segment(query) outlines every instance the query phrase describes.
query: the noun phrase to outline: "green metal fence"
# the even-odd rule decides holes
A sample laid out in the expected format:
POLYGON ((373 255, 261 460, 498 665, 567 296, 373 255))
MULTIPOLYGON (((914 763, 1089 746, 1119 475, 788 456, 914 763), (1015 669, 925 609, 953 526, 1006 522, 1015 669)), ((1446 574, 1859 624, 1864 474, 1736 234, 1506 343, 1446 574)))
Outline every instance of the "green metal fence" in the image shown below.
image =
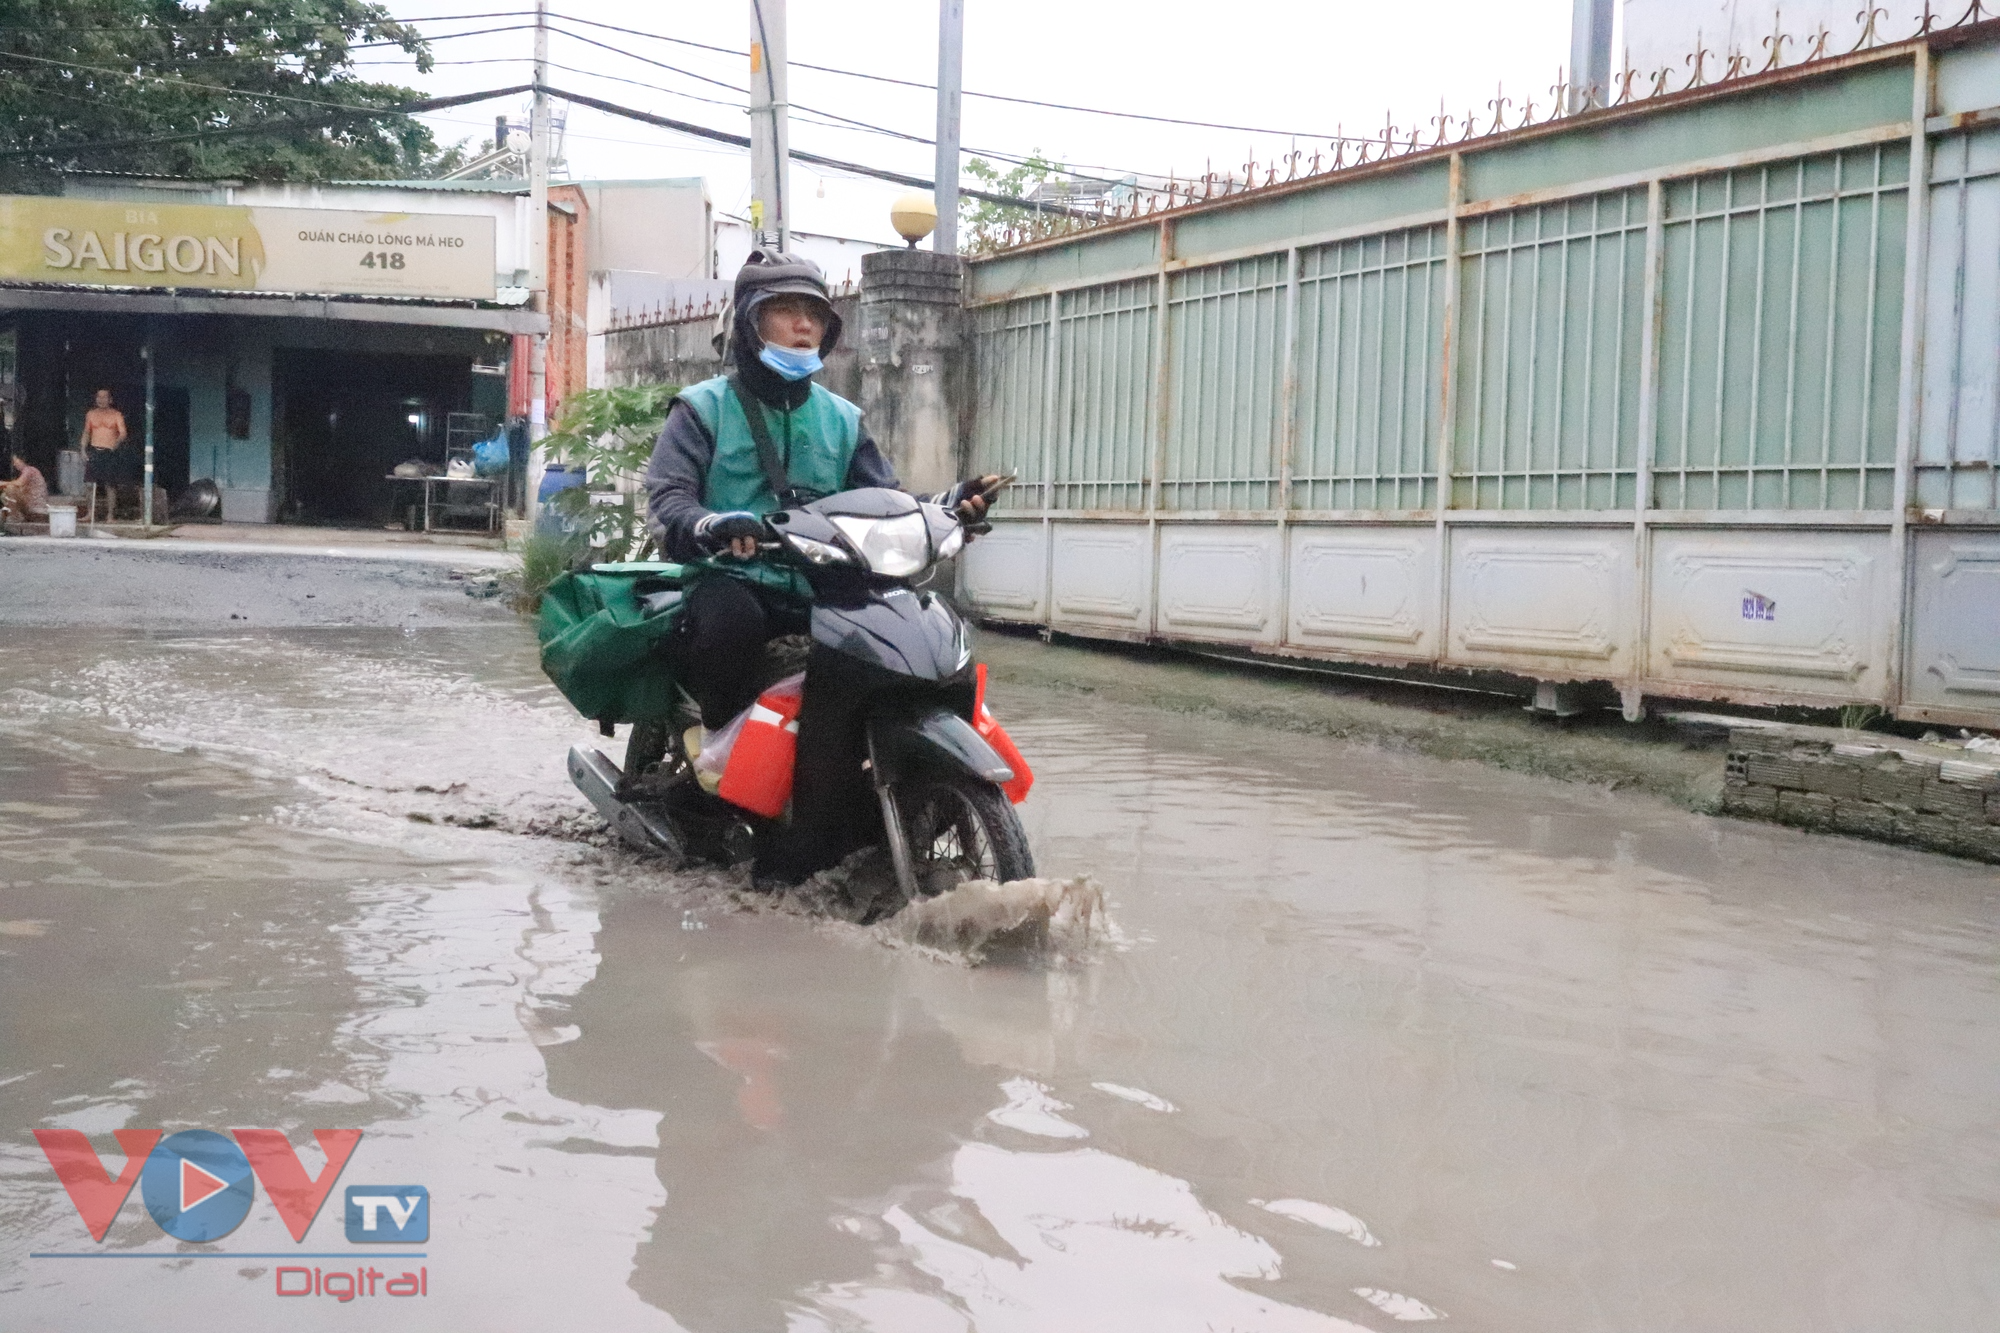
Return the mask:
POLYGON ((1053 467, 1053 504, 1064 509, 1142 509, 1152 435, 1152 391, 1156 342, 1155 281, 1139 280, 1080 289, 1059 295, 1061 343, 1067 353, 1058 361, 1053 467))
POLYGON ((1037 495, 1040 504, 1048 506, 1048 461, 1044 452, 1049 435, 1048 408, 1050 308, 1054 298, 1043 297, 982 308, 975 317, 978 370, 972 450, 992 471, 1017 473, 1021 495, 1037 495))
POLYGON ((1453 499, 1457 507, 1483 509, 1631 509, 1635 495, 1647 218, 1646 190, 1629 189, 1473 217, 1462 228, 1460 294, 1465 342, 1459 369, 1453 499))
MULTIPOLYGON (((1252 194, 1187 219, 1159 222, 1143 269, 1093 283, 1090 270, 1140 257, 1132 236, 1078 238, 1072 254, 982 263, 974 284, 992 298, 978 321, 981 462, 1016 466, 1027 439, 1014 415, 1050 412, 1050 508, 1176 512, 1407 511, 1436 507, 1440 452, 1448 455, 1448 509, 1520 511, 1886 511, 1894 502, 1910 164, 1908 136, 1892 119, 1857 134, 1834 107, 1883 97, 1878 68, 1786 88, 1792 107, 1821 103, 1837 133, 1801 139, 1798 153, 1765 143, 1713 170, 1712 141, 1755 141, 1770 98, 1658 113, 1688 161, 1621 173, 1631 134, 1587 130, 1485 150, 1496 161, 1450 175, 1509 182, 1649 176, 1609 189, 1554 188, 1548 201, 1430 197, 1440 223, 1390 226, 1447 179, 1432 160, 1392 164, 1352 182, 1349 202, 1338 178, 1285 210, 1252 194), (1057 293, 1004 301, 1021 275, 1076 273, 1057 293), (1330 242, 1311 235, 1318 220, 1387 214, 1330 242), (1043 350, 1051 300, 1058 306, 1057 348, 1047 368, 1028 364, 1043 350), (1228 254, 1237 236, 1267 238, 1259 253, 1228 254), (1716 135, 1715 118, 1733 111, 1743 124, 1716 135), (1818 142, 1867 140, 1825 152, 1818 142)), ((1939 145, 1937 183, 1948 195, 1940 215, 1972 239, 2000 202, 2000 154, 1987 134, 1959 133, 1939 145)), ((1921 462, 1920 491, 1953 507, 1961 489, 1991 506, 1991 476, 1966 479, 1950 448, 1921 462)), ((1945 293, 1978 332, 1989 307, 1945 293)))
POLYGON ((2000 720, 2000 22, 1751 76, 1732 63, 1728 82, 1575 118, 1396 153, 1319 179, 1276 182, 976 260, 970 272, 978 398, 972 465, 1021 471, 1005 539, 974 563, 1012 615, 1114 634, 1208 637, 1323 655, 1509 667, 1545 678, 1601 677, 1638 694, 1885 701, 1911 715, 2000 720))
POLYGON ((1435 504, 1435 450, 1441 401, 1445 228, 1429 226, 1306 248, 1299 253, 1297 441, 1291 479, 1291 501, 1301 509, 1328 511, 1415 511, 1435 504))
POLYGON ((1673 181, 1666 187, 1659 430, 1654 442, 1654 507, 1663 509, 1886 510, 1892 505, 1907 210, 1908 150, 1906 144, 1879 144, 1846 152, 1809 156, 1673 181))

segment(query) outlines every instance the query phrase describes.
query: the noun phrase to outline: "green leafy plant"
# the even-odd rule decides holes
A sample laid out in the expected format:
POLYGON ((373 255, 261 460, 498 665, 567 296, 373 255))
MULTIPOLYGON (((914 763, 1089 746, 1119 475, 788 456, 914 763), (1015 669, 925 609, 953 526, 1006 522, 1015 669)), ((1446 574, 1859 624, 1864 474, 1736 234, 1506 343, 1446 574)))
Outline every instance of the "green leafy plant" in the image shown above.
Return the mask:
POLYGON ((1842 729, 1859 731, 1871 729, 1888 718, 1887 712, 1879 706, 1871 704, 1849 704, 1841 707, 1839 711, 1840 725, 1842 729))
POLYGON ((585 470, 588 485, 559 492, 550 503, 580 534, 580 549, 572 554, 572 560, 590 558, 593 550, 602 551, 595 559, 616 560, 635 558, 647 544, 642 478, 678 385, 644 384, 580 391, 564 400, 555 429, 540 442, 550 460, 585 470))
MULTIPOLYGON (((988 251, 1003 245, 1009 232, 1035 237, 1052 232, 1062 215, 1026 207, 999 204, 961 196, 961 234, 968 251, 988 251)), ((1036 149, 1025 161, 1005 170, 975 156, 966 163, 965 175, 982 183, 988 192, 1018 197, 1039 186, 1066 179, 1067 170, 1062 164, 1046 158, 1036 149)))

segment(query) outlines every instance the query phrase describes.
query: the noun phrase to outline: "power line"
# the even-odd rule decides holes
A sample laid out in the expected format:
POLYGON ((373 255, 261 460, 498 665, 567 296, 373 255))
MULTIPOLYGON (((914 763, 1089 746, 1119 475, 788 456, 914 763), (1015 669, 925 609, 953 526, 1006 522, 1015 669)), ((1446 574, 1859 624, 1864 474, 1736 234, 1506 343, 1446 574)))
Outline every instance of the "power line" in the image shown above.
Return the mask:
MULTIPOLYGON (((851 127, 857 130, 879 134, 920 145, 935 147, 935 140, 873 124, 804 104, 792 99, 789 105, 795 111, 806 112, 841 124, 823 126, 829 128, 851 127)), ((671 65, 552 26, 551 30, 564 37, 731 91, 747 94, 745 89, 671 65)), ((1026 165, 1026 161, 1018 156, 993 150, 962 148, 963 153, 991 157, 1018 165, 1026 165)), ((634 80, 618 79, 638 86, 682 96, 694 95, 634 80)), ((1119 184, 1117 180, 1092 177, 1070 170, 1071 175, 1100 184, 1119 184)), ((575 73, 585 73, 595 77, 616 78, 591 71, 569 70, 575 73)), ((706 102, 713 99, 695 98, 706 102)))
MULTIPOLYGON (((421 38, 427 44, 467 37, 522 31, 532 31, 534 25, 517 23, 490 28, 474 29, 451 33, 431 35, 421 38)), ((402 43, 394 41, 377 41, 353 44, 345 49, 352 51, 391 48, 404 49, 402 43)))
MULTIPOLYGON (((0 59, 12 59, 142 81, 163 83, 178 87, 320 107, 340 107, 344 105, 280 93, 234 88, 224 85, 210 84, 172 76, 143 73, 0 50, 0 59)), ((934 146, 933 140, 793 102, 796 110, 823 117, 834 123, 806 121, 827 128, 847 128, 882 135, 925 146, 934 146)), ((621 49, 582 35, 552 28, 559 35, 734 92, 748 94, 746 89, 621 49)), ((711 104, 740 109, 739 104, 727 103, 685 92, 618 76, 557 65, 566 72, 607 79, 711 104)), ((1016 155, 993 150, 966 148, 962 150, 977 156, 990 157, 1017 165, 1028 165, 1027 160, 1016 155)), ((514 63, 524 58, 511 57, 488 60, 450 61, 441 63, 456 64, 514 63)), ((1116 180, 1088 176, 1066 167, 1065 172, 1074 177, 1102 184, 1119 184, 1116 180)), ((392 42, 377 45, 397 45, 392 42)), ((493 30, 510 31, 516 28, 493 30)), ((457 36, 474 34, 451 34, 457 36)))
MULTIPOLYGON (((934 148, 934 140, 917 135, 836 115, 792 101, 793 111, 807 114, 793 116, 794 122, 822 128, 879 135, 934 148), (811 117, 830 117, 823 120, 811 117)), ((549 67, 588 77, 612 81, 739 111, 747 109, 741 104, 723 101, 652 83, 550 62, 549 67)), ((1090 176, 1088 170, 1107 171, 1136 176, 1136 171, 1099 164, 1060 164, 1062 172, 1074 179, 1109 185, 1121 184, 1121 178, 1090 176)), ((1014 165, 1032 165, 1035 160, 999 150, 963 146, 962 152, 975 156, 989 158, 1014 165)), ((504 58, 510 62, 527 58, 504 58)), ((440 63, 486 63, 476 62, 438 62, 440 63)), ((562 33, 574 39, 576 34, 562 33)))
MULTIPOLYGON (((586 77, 610 81, 737 111, 745 110, 743 104, 725 101, 661 85, 550 61, 549 68, 586 77)), ((901 131, 844 118, 825 120, 812 118, 825 113, 793 103, 794 109, 808 114, 794 117, 794 122, 821 128, 880 135, 934 147, 934 141, 901 131)), ((1120 177, 1097 177, 1084 174, 1089 171, 1101 171, 1134 175, 1141 174, 1126 168, 1090 163, 1051 164, 1074 179, 1114 185, 1121 183, 1120 177)), ((968 154, 1016 165, 1030 165, 1040 160, 993 149, 967 146, 962 150, 968 154)), ((434 61, 437 66, 460 66, 532 63, 532 58, 524 56, 434 61)), ((396 62, 352 62, 358 65, 386 67, 396 62)))
POLYGON ((280 93, 263 92, 195 81, 170 76, 141 73, 48 58, 16 52, 0 51, 0 59, 23 61, 97 73, 139 81, 163 83, 182 88, 218 92, 230 95, 296 103, 307 106, 341 108, 348 104, 332 103, 280 93))
MULTIPOLYGON (((962 96, 1017 105, 1187 127, 1330 141, 1373 142, 1362 137, 1247 126, 1147 114, 964 90, 962 96)), ((137 27, 0 25, 0 31, 69 32, 110 34, 203 29, 302 27, 322 27, 303 21, 293 24, 253 24, 218 21, 137 27)), ((572 23, 747 60, 748 52, 554 12, 550 17, 572 23)), ((793 67, 935 93, 935 84, 794 60, 793 67)), ((391 19, 387 21, 408 25, 489 18, 532 17, 532 11, 517 10, 391 19)), ((643 57, 572 32, 564 35, 733 91, 745 91, 718 80, 643 57)), ((515 25, 422 37, 427 42, 529 29, 533 24, 515 25)), ((355 50, 402 45, 396 42, 357 43, 346 49, 355 50)), ((844 120, 835 113, 820 111, 822 115, 844 120)))
MULTIPOLYGON (((963 90, 962 96, 1034 107, 1192 127, 1312 139, 1362 141, 1352 136, 1333 135, 1224 124, 1051 102, 1033 99, 963 90)), ((748 53, 674 37, 566 15, 551 15, 565 21, 746 59, 748 53)), ((934 84, 791 60, 791 66, 853 78, 936 92, 934 84)))
MULTIPOLYGON (((284 102, 347 113, 360 109, 353 104, 335 103, 287 94, 234 88, 163 75, 142 73, 55 59, 15 52, 0 51, 0 59, 9 59, 90 72, 141 82, 161 83, 180 88, 195 89, 271 101, 284 102)), ((859 129, 883 134, 923 144, 931 144, 930 140, 857 121, 793 103, 801 110, 818 115, 825 115, 859 129)), ((202 132, 188 132, 184 134, 161 137, 151 137, 117 142, 122 145, 136 146, 141 144, 175 142, 201 137, 202 132)), ((844 169, 854 165, 838 160, 797 152, 792 155, 802 160, 818 161, 825 165, 844 169)), ((20 155, 25 152, 52 155, 63 150, 51 149, 31 149, 0 153, 0 157, 20 155)), ((684 75, 688 72, 644 57, 635 56, 631 57, 684 75)), ((616 49, 576 34, 564 33, 567 37, 610 50, 616 49)), ((890 172, 884 179, 892 179, 900 183, 914 183, 916 178, 890 172)), ((637 84, 654 90, 685 96, 695 96, 647 84, 637 84)), ((731 91, 744 92, 748 91, 714 80, 702 79, 731 91)), ((590 76, 616 78, 618 76, 604 76, 564 66, 565 71, 590 76)), ((614 105, 589 99, 571 98, 602 108, 614 105)), ((857 168, 864 174, 881 174, 872 168, 857 168)), ((697 97, 696 99, 719 105, 734 105, 697 97)), ((640 114, 622 107, 617 114, 640 114)), ((995 200, 1011 200, 1010 196, 991 196, 995 200)), ((993 152, 992 156, 1008 160, 1008 156, 993 152)), ((80 145, 81 148, 112 146, 111 145, 80 145)), ((673 122, 669 127, 680 127, 685 122, 673 122)), ((924 188, 933 188, 933 182, 924 182, 924 188)), ((621 82, 638 83, 638 81, 620 79, 621 82)), ((735 142, 737 137, 731 136, 728 141, 735 142)), ((749 141, 743 138, 742 143, 746 147, 749 141)), ((269 123, 271 128, 276 128, 275 123, 269 123)), ((483 96, 471 100, 484 100, 483 96)), ((459 102, 448 102, 453 106, 459 102)))
POLYGON ((124 139, 0 149, 0 159, 28 156, 55 158, 90 152, 258 134, 302 128, 313 128, 350 116, 366 120, 403 115, 412 115, 534 91, 532 84, 410 102, 384 107, 322 105, 335 107, 316 116, 284 116, 247 124, 124 139))
MULTIPOLYGON (((130 26, 0 24, 0 31, 28 31, 42 33, 124 34, 222 29, 263 30, 282 28, 306 28, 318 30, 328 26, 323 20, 296 20, 284 23, 247 19, 196 21, 130 26)), ((533 10, 515 10, 405 18, 388 17, 383 21, 405 25, 501 17, 533 17, 533 10)))
MULTIPOLYGON (((378 107, 316 103, 331 110, 316 116, 281 117, 253 124, 119 140, 7 149, 0 149, 0 159, 24 156, 57 157, 87 152, 262 133, 280 129, 301 128, 348 116, 371 119, 415 114, 535 92, 537 86, 530 84, 378 107)), ((748 149, 748 137, 662 116, 545 85, 541 93, 618 116, 700 138, 748 149)), ((835 170, 923 189, 934 189, 934 180, 795 150, 794 159, 835 170)), ((961 188, 961 194, 1000 205, 1059 214, 1092 217, 1096 214, 1059 205, 1046 205, 1012 196, 961 188)))
MULTIPOLYGON (((691 135, 747 148, 750 144, 748 137, 676 120, 548 86, 544 91, 549 95, 611 114, 691 135)), ((934 180, 795 150, 790 155, 798 160, 838 170, 928 190, 936 188, 934 180)), ((1060 206, 1044 205, 1017 197, 962 188, 961 194, 1001 205, 1095 218, 1095 213, 1060 206)))

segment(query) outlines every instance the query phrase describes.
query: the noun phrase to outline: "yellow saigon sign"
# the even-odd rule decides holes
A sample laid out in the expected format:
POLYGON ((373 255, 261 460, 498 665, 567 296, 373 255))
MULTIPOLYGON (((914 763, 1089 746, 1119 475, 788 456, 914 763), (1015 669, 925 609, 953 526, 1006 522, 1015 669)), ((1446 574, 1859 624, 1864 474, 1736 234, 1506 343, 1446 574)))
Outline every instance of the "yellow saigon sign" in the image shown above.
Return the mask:
POLYGON ((491 300, 495 294, 495 224, 491 216, 393 213, 219 205, 133 203, 50 197, 0 196, 0 282, 21 282, 491 300))

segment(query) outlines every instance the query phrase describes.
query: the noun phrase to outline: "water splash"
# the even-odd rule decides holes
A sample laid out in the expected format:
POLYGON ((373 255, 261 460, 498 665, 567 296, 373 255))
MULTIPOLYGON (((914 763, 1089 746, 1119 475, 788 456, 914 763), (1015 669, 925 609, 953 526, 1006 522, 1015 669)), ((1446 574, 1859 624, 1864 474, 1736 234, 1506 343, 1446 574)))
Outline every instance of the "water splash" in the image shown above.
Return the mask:
POLYGON ((945 893, 907 905, 878 928, 889 939, 936 950, 976 964, 1003 958, 1025 961, 1073 959, 1111 937, 1111 925, 1102 888, 1087 875, 1067 880, 1029 879, 999 883, 983 880, 969 881, 945 893))

